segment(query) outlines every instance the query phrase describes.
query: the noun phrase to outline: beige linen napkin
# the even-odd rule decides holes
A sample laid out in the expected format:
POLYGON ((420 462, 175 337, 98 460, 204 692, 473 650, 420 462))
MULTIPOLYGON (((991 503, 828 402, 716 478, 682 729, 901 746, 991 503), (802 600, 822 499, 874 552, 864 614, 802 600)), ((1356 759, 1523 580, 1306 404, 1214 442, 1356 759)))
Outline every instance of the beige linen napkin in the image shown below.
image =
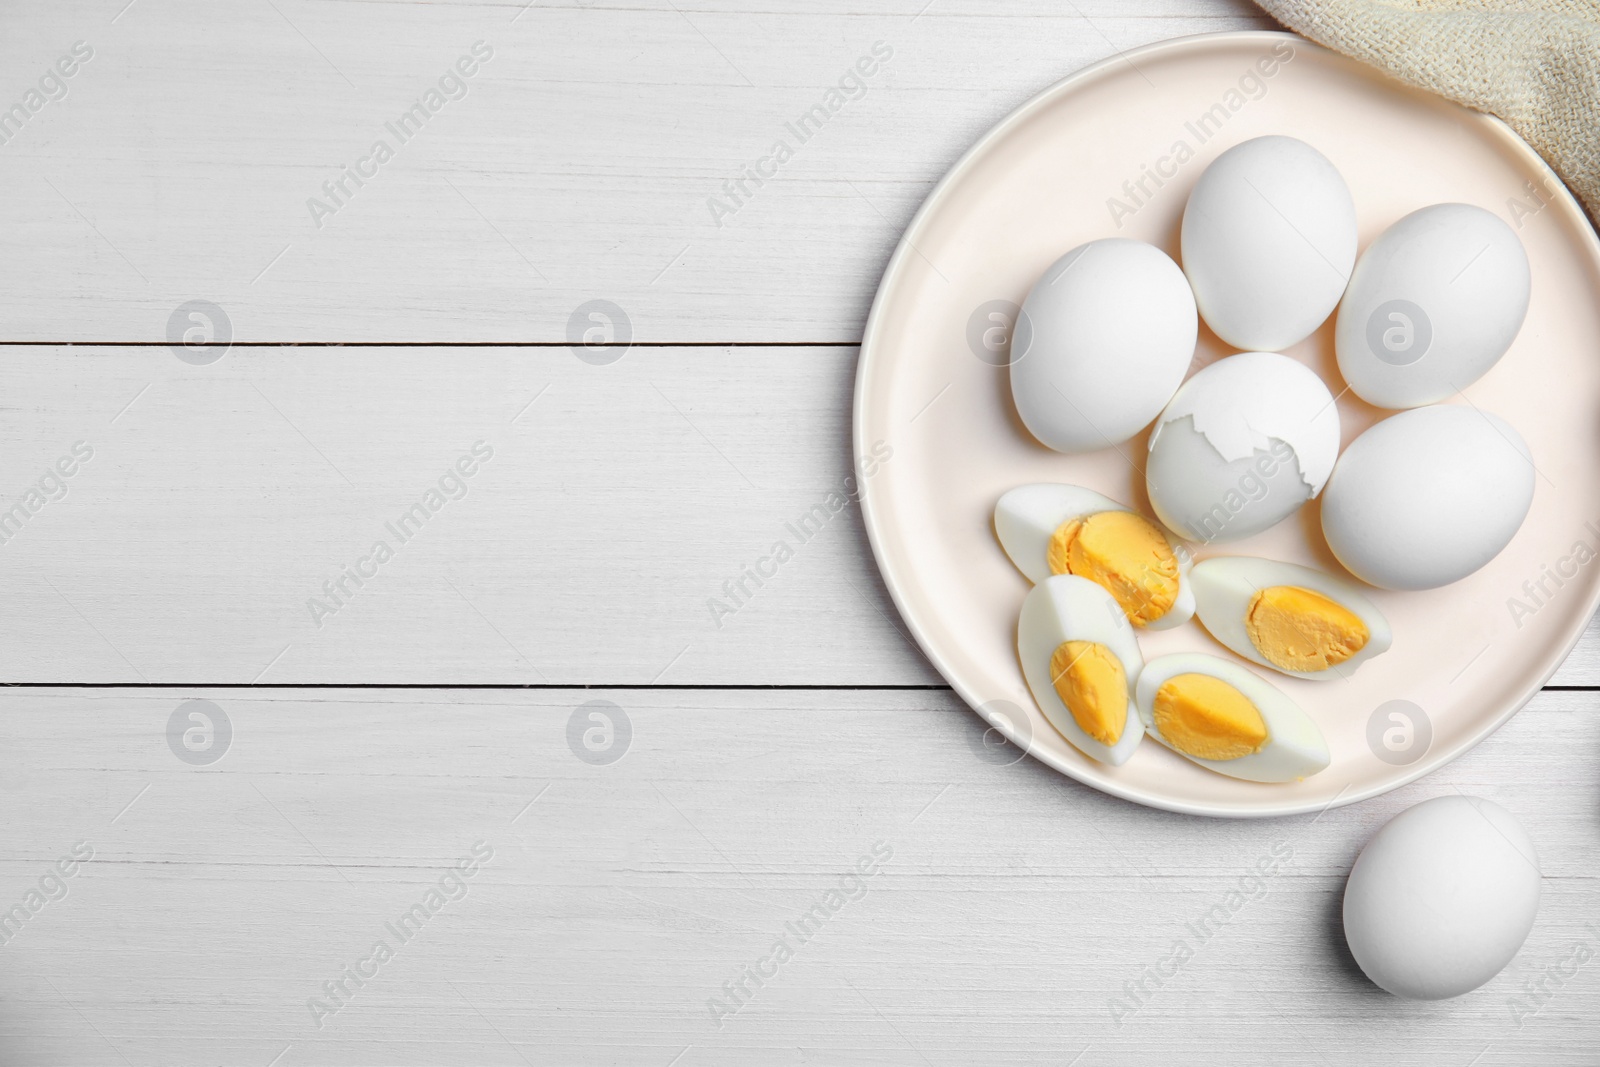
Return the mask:
POLYGON ((1260 6, 1290 29, 1329 47, 1373 65, 1402 80, 1503 119, 1537 150, 1587 206, 1591 219, 1600 220, 1600 0, 1257 0, 1260 6))

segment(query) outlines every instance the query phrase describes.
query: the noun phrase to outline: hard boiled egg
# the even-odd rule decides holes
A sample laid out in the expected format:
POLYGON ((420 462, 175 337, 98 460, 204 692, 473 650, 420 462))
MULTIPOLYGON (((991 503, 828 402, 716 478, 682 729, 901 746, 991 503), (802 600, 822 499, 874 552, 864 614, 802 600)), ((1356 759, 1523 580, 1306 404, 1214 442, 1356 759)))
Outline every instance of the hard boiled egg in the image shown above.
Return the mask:
POLYGON ((1145 665, 1136 687, 1137 706, 1148 733, 1162 744, 1199 765, 1228 776, 1258 782, 1290 782, 1326 769, 1331 757, 1322 734, 1308 716, 1284 694, 1248 670, 1220 658, 1194 653, 1163 656, 1145 665))
POLYGON ((1180 625, 1194 615, 1194 597, 1186 580, 1191 560, 1186 549, 1173 543, 1159 527, 1127 507, 1091 490, 1071 485, 1040 483, 1021 486, 1002 495, 993 514, 996 534, 1011 561, 1035 584, 1054 574, 1072 574, 1089 579, 1110 593, 1135 626, 1158 630, 1180 625))
POLYGON ((1445 203, 1413 211, 1385 230, 1359 258, 1338 315, 1336 346, 1339 369, 1353 392, 1368 403, 1387 408, 1409 408, 1448 399, 1483 376, 1509 348, 1524 320, 1530 302, 1531 278, 1527 256, 1513 229, 1493 213, 1469 204, 1445 203))
POLYGON ((1129 239, 1115 238, 1091 241, 1067 253, 1044 273, 1024 302, 1012 340, 1011 385, 1020 419, 1042 444, 1069 454, 1101 449, 1127 440, 1148 425, 1177 390, 1193 357, 1199 327, 1194 298, 1185 275, 1165 253, 1151 245, 1129 239))
POLYGON ((1140 673, 1135 695, 1146 732, 1179 755, 1217 773, 1254 782, 1293 782, 1328 767, 1328 747, 1320 730, 1290 698, 1239 665, 1200 653, 1180 653, 1151 660, 1140 673))
POLYGON ((1225 151, 1203 172, 1188 200, 1182 221, 1181 256, 1203 319, 1222 340, 1240 349, 1279 350, 1308 337, 1333 311, 1345 289, 1357 249, 1356 213, 1350 191, 1335 166, 1311 145, 1291 137, 1274 135, 1248 140, 1225 151))
POLYGON ((1159 417, 1150 438, 1145 480, 1151 504, 1160 520, 1183 538, 1207 543, 1239 540, 1279 523, 1322 490, 1337 459, 1340 440, 1339 414, 1333 397, 1316 373, 1289 357, 1274 353, 1250 352, 1229 356, 1203 369, 1185 383, 1159 417))
POLYGON ((1127 762, 1145 732, 1131 699, 1143 662, 1133 630, 1119 605, 1104 589, 1087 579, 1069 575, 1046 577, 1025 598, 1019 618, 1017 648, 1025 679, 1044 716, 1070 743, 1095 760, 1117 765, 1127 762))
POLYGON ((1513 959, 1531 931, 1539 904, 1541 877, 1536 849, 1527 832, 1509 812, 1487 800, 1464 796, 1440 796, 1406 810, 1382 827, 1362 851, 1351 870, 1343 900, 1343 929, 1355 961, 1378 986, 1402 998, 1433 1000, 1459 996, 1488 982, 1513 959))
POLYGON ((1355 585, 1311 568, 1255 557, 1217 557, 1202 562, 1193 569, 1192 580, 1200 622, 1218 641, 1245 659, 1294 677, 1318 680, 1348 676, 1367 660, 1389 649, 1393 637, 1386 618, 1355 585))
POLYGON ((1536 474, 1528 447, 1514 428, 1496 416, 1469 406, 1431 406, 1405 411, 1373 425, 1350 444, 1339 459, 1322 501, 1322 527, 1330 549, 1350 573, 1375 586, 1400 590, 1432 589, 1463 579, 1488 563, 1512 540, 1531 508, 1536 474))

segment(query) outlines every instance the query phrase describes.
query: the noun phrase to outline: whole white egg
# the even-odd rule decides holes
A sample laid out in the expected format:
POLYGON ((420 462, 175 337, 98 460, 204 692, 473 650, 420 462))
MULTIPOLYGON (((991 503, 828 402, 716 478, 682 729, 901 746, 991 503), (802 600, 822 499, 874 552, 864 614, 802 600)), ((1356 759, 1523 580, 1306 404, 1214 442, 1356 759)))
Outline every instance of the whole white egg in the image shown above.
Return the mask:
POLYGON ((1314 371, 1282 354, 1254 352, 1231 355, 1205 368, 1184 384, 1158 419, 1149 441, 1145 481, 1151 505, 1162 522, 1185 539, 1209 543, 1232 541, 1252 536, 1282 521, 1322 490, 1337 460, 1340 438, 1339 414, 1332 395, 1314 371))
POLYGON ((1426 207, 1407 215, 1383 232, 1359 258, 1340 310, 1335 334, 1339 369, 1354 393, 1371 404, 1387 408, 1409 408, 1445 400, 1484 376, 1508 349, 1521 327, 1529 305, 1531 285, 1529 263, 1523 246, 1509 225, 1487 210, 1467 204, 1449 203, 1426 207))
POLYGON ((1022 421, 1040 442, 1057 451, 1074 453, 1098 450, 1128 440, 1151 422, 1180 385, 1194 354, 1199 325, 1193 294, 1182 271, 1163 251, 1143 242, 1113 237, 1089 242, 1068 252, 1045 272, 1026 298, 1013 333, 1010 376, 1014 401, 1022 421))
POLYGON ((1531 930, 1538 908, 1541 876, 1534 844, 1516 818, 1497 805, 1479 798, 1447 796, 1423 802, 1401 813, 1381 828, 1362 851, 1349 876, 1343 902, 1344 933, 1355 960, 1376 985, 1402 998, 1434 1000, 1458 996, 1487 983, 1515 957, 1531 930))
POLYGON ((1322 528, 1331 551, 1352 574, 1375 586, 1399 590, 1431 589, 1458 581, 1486 565, 1510 542, 1529 512, 1535 487, 1535 470, 1529 449, 1515 429, 1498 417, 1469 406, 1429 406, 1406 411, 1379 422, 1357 437, 1339 458, 1322 500, 1322 528))
POLYGON ((1336 167, 1312 146, 1292 137, 1273 135, 1242 142, 1221 154, 1201 175, 1186 205, 1181 229, 1181 258, 1195 294, 1201 316, 1222 341, 1241 349, 1276 351, 1300 341, 1316 330, 1332 313, 1346 287, 1357 250, 1356 214, 1351 193, 1336 167))

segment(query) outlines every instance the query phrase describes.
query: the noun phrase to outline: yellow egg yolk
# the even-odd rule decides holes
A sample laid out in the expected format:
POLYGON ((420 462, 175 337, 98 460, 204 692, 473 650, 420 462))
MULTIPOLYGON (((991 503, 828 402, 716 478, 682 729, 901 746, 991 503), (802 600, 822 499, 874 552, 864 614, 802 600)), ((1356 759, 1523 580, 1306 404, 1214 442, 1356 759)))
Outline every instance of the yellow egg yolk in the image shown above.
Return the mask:
POLYGON ((1250 602, 1245 622, 1250 641, 1267 661, 1285 670, 1308 672, 1322 671, 1347 661, 1369 642, 1370 632, 1360 618, 1339 604, 1317 592, 1294 586, 1274 586, 1259 591, 1250 602))
POLYGON ((1210 760, 1232 760, 1260 751, 1268 736, 1263 717, 1250 699, 1233 686, 1211 675, 1187 672, 1170 678, 1159 689, 1154 699, 1153 716, 1160 734, 1176 748, 1194 757, 1210 760))
POLYGON ((1086 641, 1066 641, 1059 645, 1051 657, 1050 671, 1054 689, 1080 728, 1093 739, 1107 746, 1114 746, 1122 735, 1128 713, 1128 688, 1126 674, 1120 661, 1105 645, 1086 641))
POLYGON ((1053 574, 1072 574, 1089 579, 1107 590, 1122 608, 1135 626, 1143 627, 1165 615, 1175 603, 1179 592, 1179 562, 1168 540, 1150 521, 1130 511, 1108 511, 1066 521, 1054 532, 1047 550, 1048 563, 1053 574))

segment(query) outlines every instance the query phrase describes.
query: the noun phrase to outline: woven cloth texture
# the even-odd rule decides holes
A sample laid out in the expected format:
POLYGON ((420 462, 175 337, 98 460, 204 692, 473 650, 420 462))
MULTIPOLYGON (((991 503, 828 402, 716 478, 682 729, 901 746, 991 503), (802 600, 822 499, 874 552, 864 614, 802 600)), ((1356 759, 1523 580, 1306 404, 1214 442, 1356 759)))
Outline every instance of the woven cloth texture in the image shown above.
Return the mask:
POLYGON ((1536 149, 1586 206, 1591 219, 1600 220, 1600 0, 1387 0, 1257 0, 1259 6, 1287 27, 1323 45, 1370 64, 1399 79, 1502 119, 1536 149))

